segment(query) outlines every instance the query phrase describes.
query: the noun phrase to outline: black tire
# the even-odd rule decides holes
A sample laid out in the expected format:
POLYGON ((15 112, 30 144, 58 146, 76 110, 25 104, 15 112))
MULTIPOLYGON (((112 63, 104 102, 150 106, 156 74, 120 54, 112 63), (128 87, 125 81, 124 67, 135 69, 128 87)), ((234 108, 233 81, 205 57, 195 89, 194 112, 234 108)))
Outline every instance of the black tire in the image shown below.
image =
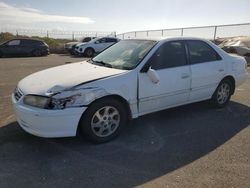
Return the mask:
POLYGON ((250 53, 247 53, 243 56, 250 57, 250 53))
POLYGON ((86 48, 88 49, 85 49, 84 54, 86 57, 93 57, 95 52, 94 49, 90 48, 86 48))
POLYGON ((1 51, 0 52, 0 58, 4 56, 3 55, 1 51))
POLYGON ((41 51, 42 50, 37 49, 36 51, 35 49, 32 53, 33 56, 37 57, 41 57, 43 55, 41 51))
MULTIPOLYGON (((128 120, 128 113, 124 107, 122 103, 117 100, 110 98, 104 98, 92 103, 83 115, 80 120, 79 125, 79 129, 82 133, 85 138, 90 141, 97 144, 106 142, 111 140, 118 136, 121 132, 124 126, 127 124, 128 120), (117 122, 119 118, 119 123, 117 123, 117 127, 115 124, 111 125, 107 125, 109 120, 107 119, 109 116, 106 117, 107 120, 104 120, 105 116, 106 115, 101 114, 103 109, 105 111, 107 107, 111 107, 110 110, 115 109, 116 109, 115 113, 119 111, 119 117, 118 114, 115 118, 115 114, 112 118, 117 122), (94 127, 93 123, 94 124, 97 124, 98 122, 98 127, 94 127), (100 134, 104 133, 102 136, 98 135, 100 131, 101 133, 100 134), (107 134, 110 129, 112 133, 107 134), (100 114, 97 117, 96 114, 100 114), (100 122, 98 117, 100 117, 100 122), (97 123, 95 122, 93 121, 97 121, 97 123), (113 125, 113 129, 112 131, 112 127, 113 125)), ((111 110, 109 115, 114 113, 111 110)))
POLYGON ((212 103, 215 107, 222 108, 226 106, 230 100, 231 96, 233 92, 233 86, 232 82, 228 79, 223 79, 225 80, 222 80, 214 93, 211 100, 212 103), (229 89, 227 89, 223 92, 222 89, 223 91, 223 87, 229 89), (223 93, 225 93, 223 94, 221 93, 223 93), (225 96, 223 95, 226 94, 225 95, 225 96), (221 97, 223 96, 225 97, 221 97))

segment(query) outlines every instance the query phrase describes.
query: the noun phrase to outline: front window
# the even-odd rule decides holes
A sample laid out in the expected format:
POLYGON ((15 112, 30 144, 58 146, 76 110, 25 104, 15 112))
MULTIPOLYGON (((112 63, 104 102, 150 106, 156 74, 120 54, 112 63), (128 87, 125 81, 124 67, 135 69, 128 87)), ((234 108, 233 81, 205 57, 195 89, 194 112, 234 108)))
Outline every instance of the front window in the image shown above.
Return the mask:
POLYGON ((8 46, 15 46, 20 45, 20 40, 13 40, 9 42, 8 41, 8 46))
POLYGON ((168 42, 159 47, 159 48, 156 52, 151 58, 150 60, 150 64, 151 64, 153 69, 158 70, 163 69, 176 67, 183 66, 187 65, 187 63, 185 47, 184 43, 179 41, 174 41, 172 42, 168 42))
POLYGON ((88 42, 92 40, 92 38, 90 37, 86 37, 84 38, 83 38, 81 42, 88 42))
POLYGON ((135 68, 152 48, 156 43, 156 41, 148 40, 124 40, 117 43, 106 50, 94 58, 92 60, 93 63, 110 67, 112 68, 130 70, 135 68))

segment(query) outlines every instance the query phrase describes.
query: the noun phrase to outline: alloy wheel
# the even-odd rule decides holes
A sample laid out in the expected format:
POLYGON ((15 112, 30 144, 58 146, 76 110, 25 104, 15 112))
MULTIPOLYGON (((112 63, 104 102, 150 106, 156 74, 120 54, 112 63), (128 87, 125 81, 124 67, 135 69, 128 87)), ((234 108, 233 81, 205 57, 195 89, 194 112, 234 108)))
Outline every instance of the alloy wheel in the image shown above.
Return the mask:
POLYGON ((228 83, 224 82, 225 83, 222 83, 218 89, 217 96, 217 100, 219 104, 223 104, 226 103, 230 95, 230 85, 228 83))
POLYGON ((91 128, 94 134, 99 137, 105 137, 109 136, 114 133, 119 126, 120 124, 120 116, 119 111, 114 107, 110 106, 106 106, 96 111, 92 118, 91 123, 91 128))

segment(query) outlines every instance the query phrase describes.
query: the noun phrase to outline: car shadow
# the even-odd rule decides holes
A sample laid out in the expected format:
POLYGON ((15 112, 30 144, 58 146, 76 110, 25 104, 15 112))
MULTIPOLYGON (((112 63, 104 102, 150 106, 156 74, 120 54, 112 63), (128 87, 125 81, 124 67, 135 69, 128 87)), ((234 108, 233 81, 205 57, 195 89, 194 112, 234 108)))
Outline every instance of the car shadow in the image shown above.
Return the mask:
POLYGON ((231 102, 226 108, 220 109, 213 109, 207 102, 203 102, 158 112, 144 116, 133 121, 125 128, 123 133, 116 139, 110 142, 99 145, 95 145, 85 141, 80 136, 73 138, 49 139, 36 137, 24 132, 15 122, 0 128, 0 187, 42 187, 46 186, 53 187, 67 187, 71 186, 84 187, 130 187, 140 185, 161 176, 165 175, 194 161, 206 155, 225 143, 250 124, 250 108, 242 104, 235 102, 231 102))

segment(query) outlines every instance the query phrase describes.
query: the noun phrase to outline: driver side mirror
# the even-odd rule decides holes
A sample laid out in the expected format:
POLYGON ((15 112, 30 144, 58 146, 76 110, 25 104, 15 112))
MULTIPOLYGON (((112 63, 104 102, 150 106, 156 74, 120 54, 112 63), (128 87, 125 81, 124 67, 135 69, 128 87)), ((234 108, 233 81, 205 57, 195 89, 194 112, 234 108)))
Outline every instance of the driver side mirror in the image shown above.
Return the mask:
POLYGON ((153 83, 158 84, 160 82, 160 78, 156 71, 150 67, 149 67, 148 71, 146 73, 150 79, 153 83))
POLYGON ((95 44, 99 44, 100 42, 101 41, 96 41, 95 44))

